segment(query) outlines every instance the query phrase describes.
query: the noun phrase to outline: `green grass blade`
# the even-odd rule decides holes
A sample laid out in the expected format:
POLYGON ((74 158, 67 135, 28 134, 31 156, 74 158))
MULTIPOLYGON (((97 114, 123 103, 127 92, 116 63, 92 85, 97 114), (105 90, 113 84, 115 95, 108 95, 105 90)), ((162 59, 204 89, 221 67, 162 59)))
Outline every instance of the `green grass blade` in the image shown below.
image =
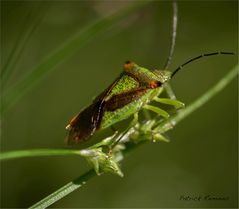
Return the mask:
POLYGON ((93 177, 96 176, 96 172, 92 169, 90 170, 76 179, 67 184, 56 191, 40 201, 30 207, 30 209, 41 209, 46 208, 59 200, 72 192, 86 184, 87 181, 93 177))
POLYGON ((19 34, 11 51, 4 65, 1 70, 1 80, 3 80, 3 79, 6 75, 8 71, 9 66, 11 66, 11 61, 14 60, 15 55, 16 57, 17 52, 20 47, 18 46, 20 46, 24 35, 25 35, 24 33, 26 29, 26 28, 28 25, 28 21, 30 18, 32 11, 32 7, 31 10, 28 11, 24 19, 22 29, 19 34))
POLYGON ((1 79, 2 85, 4 88, 4 86, 8 81, 10 77, 13 73, 17 63, 19 60, 27 44, 36 30, 40 24, 43 18, 46 11, 39 11, 39 9, 37 6, 38 11, 36 11, 34 11, 37 9, 32 8, 26 16, 24 20, 23 26, 21 31, 14 45, 6 62, 1 71, 1 79), (36 12, 37 12, 37 16, 36 13, 36 12))
POLYGON ((125 8, 124 8, 113 14, 105 17, 87 27, 83 30, 67 41, 65 43, 52 53, 21 80, 17 83, 12 88, 5 92, 2 102, 0 113, 2 114, 14 106, 21 97, 25 95, 28 91, 48 73, 50 72, 59 64, 64 60, 69 57, 93 38, 110 27, 117 22, 123 19, 138 9, 142 8, 146 4, 151 1, 138 1, 125 8))
POLYGON ((4 152, 0 153, 0 160, 7 160, 20 158, 31 157, 48 156, 52 156, 69 155, 80 155, 80 151, 79 150, 61 149, 34 149, 32 150, 23 150, 4 152))

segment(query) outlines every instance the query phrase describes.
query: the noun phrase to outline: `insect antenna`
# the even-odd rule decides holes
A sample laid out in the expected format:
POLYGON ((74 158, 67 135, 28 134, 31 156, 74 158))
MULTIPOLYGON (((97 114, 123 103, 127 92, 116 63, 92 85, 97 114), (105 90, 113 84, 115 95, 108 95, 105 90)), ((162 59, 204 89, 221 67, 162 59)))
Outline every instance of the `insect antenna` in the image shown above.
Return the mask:
POLYGON ((175 70, 173 72, 171 76, 172 79, 174 75, 186 65, 194 61, 204 57, 218 55, 234 55, 234 53, 232 52, 213 52, 215 53, 211 53, 203 54, 199 56, 193 58, 181 65, 175 70))
POLYGON ((173 9, 173 15, 172 28, 171 41, 170 46, 170 50, 168 56, 168 57, 164 66, 164 69, 167 69, 171 63, 172 57, 174 52, 176 39, 177 31, 178 9, 176 1, 173 1, 172 5, 173 9))

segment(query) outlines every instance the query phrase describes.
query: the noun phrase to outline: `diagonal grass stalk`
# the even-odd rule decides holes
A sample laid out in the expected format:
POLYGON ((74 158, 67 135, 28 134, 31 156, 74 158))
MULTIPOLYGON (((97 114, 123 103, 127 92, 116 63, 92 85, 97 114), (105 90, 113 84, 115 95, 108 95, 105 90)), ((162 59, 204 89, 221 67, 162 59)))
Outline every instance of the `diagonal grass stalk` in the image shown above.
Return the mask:
POLYGON ((1 115, 14 106, 29 90, 33 88, 36 83, 38 82, 54 69, 58 65, 67 58, 74 54, 76 51, 82 47, 88 42, 101 33, 105 31, 117 22, 125 18, 129 15, 141 8, 151 1, 138 1, 133 3, 132 3, 127 7, 120 10, 111 15, 102 18, 92 24, 88 26, 72 37, 64 43, 57 49, 53 52, 49 54, 46 58, 21 80, 14 85, 3 93, 2 103, 0 111, 1 115))
POLYGON ((43 9, 39 9, 39 5, 40 7, 42 5, 38 3, 37 5, 32 5, 32 6, 29 11, 24 20, 22 28, 18 37, 6 61, 6 62, 1 71, 1 83, 3 88, 8 81, 11 76, 14 72, 16 65, 20 58, 24 50, 35 31, 39 26, 46 12, 46 7, 43 7, 43 9))
POLYGON ((58 190, 54 192, 53 193, 29 208, 30 209, 41 209, 46 208, 72 192, 86 184, 86 182, 97 175, 93 168, 91 169, 79 177, 72 181, 67 184, 58 190))

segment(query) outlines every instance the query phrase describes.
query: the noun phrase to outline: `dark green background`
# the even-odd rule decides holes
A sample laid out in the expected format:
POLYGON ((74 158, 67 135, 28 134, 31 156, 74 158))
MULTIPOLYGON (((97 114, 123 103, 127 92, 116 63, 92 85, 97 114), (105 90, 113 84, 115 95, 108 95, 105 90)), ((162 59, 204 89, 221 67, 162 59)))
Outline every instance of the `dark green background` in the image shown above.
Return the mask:
MULTIPOLYGON (((227 88, 179 124, 169 134, 171 143, 149 143, 140 147, 121 163, 125 178, 107 174, 94 178, 83 187, 56 203, 52 207, 106 207, 228 207, 237 207, 237 137, 238 119, 237 80, 234 80, 227 88), (180 201, 180 195, 201 196, 229 197, 228 201, 180 201)), ((66 134, 65 127, 73 115, 90 102, 92 98, 108 86, 121 71, 123 62, 129 59, 150 69, 159 68, 164 66, 169 48, 172 13, 170 1, 157 1, 149 4, 93 39, 70 58, 60 64, 14 106, 2 119, 1 151, 40 148, 66 148, 64 141, 66 134)), ((29 17, 26 23, 30 26, 35 17, 45 13, 44 17, 27 44, 6 87, 8 88, 20 79, 53 50, 80 29, 96 20, 133 2, 129 1, 57 1, 45 2, 1 1, 1 50, 2 66, 6 61, 12 48, 23 28, 24 20, 29 10, 34 9, 34 14, 29 17)), ((237 52, 238 24, 237 20, 238 6, 237 1, 179 1, 178 33, 175 52, 171 69, 175 69, 178 65, 199 54, 221 50, 237 52)), ((85 160, 78 157, 43 157, 8 161, 1 163, 1 207, 28 207, 83 173, 89 168, 85 160)), ((188 66, 170 82, 178 98, 187 105, 206 91, 228 72, 237 62, 237 57, 223 56, 217 56, 203 59, 188 66)))

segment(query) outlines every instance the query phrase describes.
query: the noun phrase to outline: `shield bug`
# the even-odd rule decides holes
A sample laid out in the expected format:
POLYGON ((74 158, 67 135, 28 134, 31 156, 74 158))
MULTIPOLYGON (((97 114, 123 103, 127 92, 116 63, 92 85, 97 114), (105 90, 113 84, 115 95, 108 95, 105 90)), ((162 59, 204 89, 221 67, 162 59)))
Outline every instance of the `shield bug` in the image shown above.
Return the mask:
MULTIPOLYGON (((157 70, 151 71, 132 62, 128 61, 124 64, 124 72, 102 93, 87 107, 75 116, 65 128, 69 130, 68 143, 75 142, 88 139, 91 136, 98 130, 102 130, 111 126, 118 122, 123 120, 138 112, 143 108, 153 111, 167 118, 169 115, 163 110, 155 106, 147 105, 153 100, 168 104, 170 103, 170 99, 160 99, 159 96, 163 89, 163 84, 167 82, 181 69, 186 65, 191 62, 206 56, 210 56, 222 54, 229 55, 234 54, 230 52, 216 52, 214 53, 204 54, 196 57, 179 66, 177 69, 172 72, 165 70, 157 70)), ((176 105, 180 105, 180 102, 176 101, 176 105)))
POLYGON ((97 97, 93 100, 92 104, 81 111, 73 118, 65 129, 69 130, 68 143, 73 143, 86 140, 93 135, 96 131, 105 129, 113 125, 118 122, 128 118, 133 115, 138 113, 143 108, 150 110, 166 118, 170 115, 165 111, 155 106, 149 105, 150 102, 155 101, 176 106, 177 107, 183 106, 183 103, 176 100, 172 100, 167 98, 159 98, 159 96, 167 82, 174 77, 176 73, 186 65, 203 57, 222 54, 223 55, 231 55, 231 52, 219 52, 204 54, 193 58, 181 65, 175 70, 171 72, 167 70, 171 60, 175 45, 177 22, 177 6, 175 2, 173 2, 173 21, 171 45, 169 55, 164 70, 149 70, 136 64, 135 62, 127 61, 123 66, 123 71, 117 79, 105 90, 97 97))

